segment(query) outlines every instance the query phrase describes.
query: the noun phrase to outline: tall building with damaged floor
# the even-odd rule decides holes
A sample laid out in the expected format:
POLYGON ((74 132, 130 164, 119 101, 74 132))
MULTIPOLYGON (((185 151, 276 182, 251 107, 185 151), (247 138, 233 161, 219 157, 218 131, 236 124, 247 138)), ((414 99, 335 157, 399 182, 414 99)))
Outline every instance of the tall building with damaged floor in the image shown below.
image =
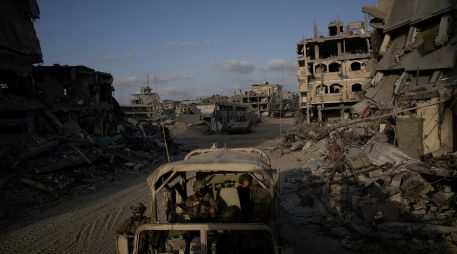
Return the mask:
POLYGON ((302 121, 310 122, 314 121, 323 122, 351 118, 351 107, 363 99, 362 92, 369 82, 376 64, 373 55, 371 43, 371 33, 367 28, 366 22, 353 22, 346 25, 339 21, 331 21, 328 26, 328 36, 320 36, 315 25, 313 38, 305 39, 298 42, 297 47, 298 60, 297 71, 297 76, 299 83, 300 105, 300 114, 302 121))

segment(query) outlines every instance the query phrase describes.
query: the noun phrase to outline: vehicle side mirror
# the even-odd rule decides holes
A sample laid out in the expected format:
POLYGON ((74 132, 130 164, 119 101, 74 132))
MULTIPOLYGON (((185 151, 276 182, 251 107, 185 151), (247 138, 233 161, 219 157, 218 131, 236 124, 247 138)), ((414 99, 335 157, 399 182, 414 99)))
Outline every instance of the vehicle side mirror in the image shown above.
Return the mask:
POLYGON ((129 237, 126 235, 116 235, 116 239, 115 237, 116 243, 117 253, 120 254, 130 254, 129 249, 129 237))

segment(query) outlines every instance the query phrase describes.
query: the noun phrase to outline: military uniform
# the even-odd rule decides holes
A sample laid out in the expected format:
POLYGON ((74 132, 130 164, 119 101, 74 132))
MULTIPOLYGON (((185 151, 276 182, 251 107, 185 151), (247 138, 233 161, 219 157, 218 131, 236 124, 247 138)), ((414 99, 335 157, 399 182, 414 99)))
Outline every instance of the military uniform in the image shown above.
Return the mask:
POLYGON ((135 220, 133 216, 123 222, 118 228, 116 232, 116 234, 121 234, 134 235, 135 232, 138 227, 144 224, 146 224, 150 223, 151 219, 148 217, 144 217, 144 216, 139 220, 135 220))
POLYGON ((215 217, 216 207, 216 203, 213 196, 209 193, 205 193, 201 198, 194 194, 190 196, 186 201, 186 205, 188 209, 189 214, 194 222, 204 222, 210 219, 215 217))

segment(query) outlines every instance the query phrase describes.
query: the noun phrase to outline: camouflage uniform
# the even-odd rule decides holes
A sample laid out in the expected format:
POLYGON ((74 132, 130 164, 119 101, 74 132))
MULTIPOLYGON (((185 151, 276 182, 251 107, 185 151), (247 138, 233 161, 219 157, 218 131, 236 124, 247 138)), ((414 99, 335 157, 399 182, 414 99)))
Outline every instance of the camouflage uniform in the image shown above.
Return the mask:
POLYGON ((214 197, 209 193, 207 193, 200 197, 199 198, 196 194, 190 196, 186 201, 186 205, 188 209, 190 215, 195 222, 204 222, 209 220, 210 219, 215 217, 216 205, 216 203, 214 197))
MULTIPOLYGON (((116 234, 121 235, 126 235, 131 236, 128 243, 129 253, 134 250, 132 245, 133 241, 133 237, 136 231, 141 225, 151 223, 151 218, 143 216, 144 212, 145 212, 146 208, 142 203, 138 202, 130 207, 133 216, 126 220, 120 225, 116 231, 116 234)), ((147 234, 144 232, 139 235, 139 253, 147 253, 148 245, 147 234)))
POLYGON ((150 223, 151 221, 149 217, 142 216, 140 219, 141 220, 135 220, 135 218, 133 216, 123 222, 118 228, 116 232, 116 234, 121 234, 134 235, 137 228, 141 225, 150 223))

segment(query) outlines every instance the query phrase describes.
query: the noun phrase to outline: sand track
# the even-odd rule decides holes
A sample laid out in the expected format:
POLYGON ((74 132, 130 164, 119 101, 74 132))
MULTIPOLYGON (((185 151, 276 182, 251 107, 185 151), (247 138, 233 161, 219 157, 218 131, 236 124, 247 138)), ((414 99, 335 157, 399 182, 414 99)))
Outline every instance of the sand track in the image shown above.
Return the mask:
MULTIPOLYGON (((119 224, 129 216, 129 208, 132 203, 139 201, 149 205, 148 191, 145 176, 144 181, 127 188, 122 187, 117 191, 97 199, 93 202, 82 202, 86 204, 71 205, 76 208, 47 217, 13 231, 0 235, 0 254, 11 253, 115 253, 115 244, 114 239, 115 231, 119 224)), ((277 144, 280 139, 276 139, 279 133, 277 120, 272 120, 258 126, 251 135, 215 135, 207 136, 185 133, 182 137, 181 144, 198 147, 208 147, 215 141, 230 147, 256 146, 262 149, 277 144)), ((294 119, 289 119, 286 123, 290 127, 294 119)), ((56 207, 57 212, 60 209, 56 207)))
POLYGON ((129 212, 128 207, 134 202, 140 201, 148 204, 148 194, 146 182, 144 182, 118 192, 111 195, 104 199, 91 203, 84 207, 80 208, 58 215, 47 218, 2 236, 0 239, 0 247, 1 253, 115 253, 114 236, 115 229, 123 220, 129 216, 129 212))

